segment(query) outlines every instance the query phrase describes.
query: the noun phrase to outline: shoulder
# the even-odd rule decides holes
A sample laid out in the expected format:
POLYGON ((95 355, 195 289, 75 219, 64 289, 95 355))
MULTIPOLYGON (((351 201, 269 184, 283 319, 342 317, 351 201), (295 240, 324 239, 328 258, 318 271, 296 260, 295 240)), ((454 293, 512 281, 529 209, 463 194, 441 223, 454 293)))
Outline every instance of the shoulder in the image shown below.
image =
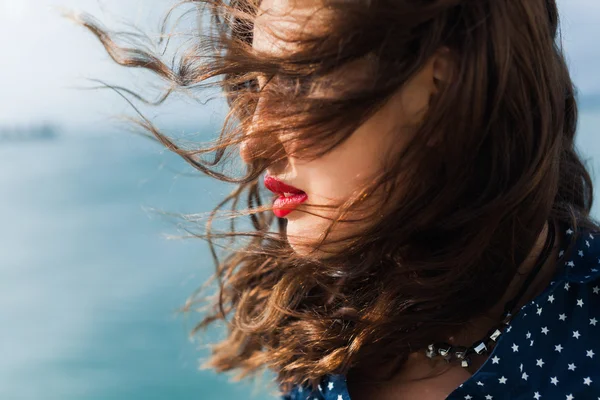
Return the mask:
POLYGON ((587 386, 581 386, 585 378, 600 382, 600 232, 591 230, 581 230, 576 233, 568 230, 566 235, 573 235, 573 245, 564 258, 564 274, 546 295, 533 302, 522 318, 522 323, 511 339, 516 343, 515 349, 521 357, 513 361, 520 367, 519 372, 528 378, 528 382, 546 390, 549 394, 560 382, 563 390, 579 388, 587 394, 596 398, 600 393, 587 386))
POLYGON ((565 256, 565 276, 567 281, 580 284, 595 283, 600 280, 600 231, 590 230, 582 230, 574 233, 571 229, 567 229, 566 236, 573 235, 574 244, 571 250, 565 256))
MULTIPOLYGON (((585 229, 581 229, 576 232, 569 228, 565 231, 567 236, 572 236, 572 246, 564 256, 563 265, 563 275, 549 292, 537 301, 535 313, 539 316, 544 308, 544 315, 539 319, 545 323, 552 322, 570 329, 576 326, 581 328, 588 327, 595 328, 595 318, 600 319, 600 231, 585 229)), ((589 339, 600 340, 600 330, 594 335, 590 335, 589 339)), ((529 321, 534 322, 535 318, 529 321)))
POLYGON ((542 398, 566 398, 571 393, 577 398, 600 398, 600 385, 591 384, 600 381, 600 232, 578 229, 577 233, 565 227, 568 244, 561 258, 558 274, 544 293, 522 308, 502 335, 490 358, 476 374, 447 399, 484 399, 488 396, 516 399, 534 398, 536 392, 542 398))

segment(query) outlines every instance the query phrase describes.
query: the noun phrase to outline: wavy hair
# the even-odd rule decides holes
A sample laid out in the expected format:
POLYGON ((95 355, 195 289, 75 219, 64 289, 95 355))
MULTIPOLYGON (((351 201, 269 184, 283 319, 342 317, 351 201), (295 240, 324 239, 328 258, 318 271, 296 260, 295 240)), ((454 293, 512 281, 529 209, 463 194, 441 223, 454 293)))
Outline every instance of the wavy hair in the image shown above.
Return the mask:
MULTIPOLYGON (((182 310, 204 303, 206 308, 193 334, 220 320, 227 322, 227 338, 213 346, 206 366, 220 372, 237 370, 239 379, 267 368, 275 372, 283 393, 296 384, 317 385, 322 375, 394 363, 399 370, 409 354, 458 331, 464 323, 486 312, 499 301, 548 219, 580 227, 598 227, 589 214, 593 200, 592 180, 574 146, 577 121, 576 93, 560 44, 558 9, 554 0, 390 0, 320 1, 330 13, 324 30, 277 38, 294 44, 294 51, 284 55, 263 54, 252 47, 253 27, 259 11, 259 0, 184 0, 207 22, 169 65, 160 52, 140 43, 139 36, 129 36, 108 30, 86 14, 78 19, 99 39, 114 61, 123 66, 148 69, 169 84, 160 102, 176 91, 192 92, 215 85, 226 98, 229 111, 216 141, 188 149, 141 117, 140 122, 152 136, 204 174, 237 185, 209 215, 205 232, 192 234, 208 241, 217 270, 208 283, 192 295, 182 310), (295 254, 286 240, 285 219, 275 218, 259 184, 259 177, 270 166, 287 156, 268 144, 268 136, 291 142, 299 157, 316 159, 339 145, 382 106, 443 46, 453 55, 452 75, 430 102, 427 114, 410 143, 396 154, 373 183, 358 189, 349 201, 334 207, 336 214, 314 249, 322 249, 336 224, 356 222, 350 212, 374 196, 388 206, 365 217, 369 223, 340 240, 344 250, 321 257, 295 254), (327 96, 311 96, 312 88, 332 84, 326 78, 354 62, 369 60, 375 72, 368 82, 342 86, 327 96), (227 174, 218 169, 237 153, 230 152, 251 136, 265 144, 243 171, 227 174), (229 230, 215 233, 211 222, 217 217, 233 218, 229 230), (250 218, 251 230, 237 232, 233 217, 250 218), (216 240, 230 239, 225 258, 217 257, 216 240), (219 284, 213 296, 202 296, 215 278, 219 284), (259 87, 257 78, 264 76, 269 84, 259 87), (249 207, 237 210, 243 200, 249 207), (427 146, 434 137, 436 146, 427 146)), ((324 206, 310 204, 297 212, 315 213, 324 206)), ((143 97, 123 89, 140 101, 143 97)))

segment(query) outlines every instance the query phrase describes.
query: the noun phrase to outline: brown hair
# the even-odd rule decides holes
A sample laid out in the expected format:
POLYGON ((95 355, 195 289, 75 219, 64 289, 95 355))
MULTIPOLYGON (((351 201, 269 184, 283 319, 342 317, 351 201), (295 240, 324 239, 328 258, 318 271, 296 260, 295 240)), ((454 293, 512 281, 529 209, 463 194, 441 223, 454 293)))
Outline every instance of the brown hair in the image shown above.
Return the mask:
MULTIPOLYGON (((281 56, 261 54, 252 48, 252 28, 259 0, 189 0, 203 12, 209 9, 211 21, 171 66, 145 47, 118 44, 119 36, 85 16, 79 21, 92 31, 119 65, 149 69, 171 84, 164 97, 177 90, 191 91, 213 85, 222 88, 230 108, 217 141, 208 145, 186 150, 142 117, 141 123, 153 136, 199 170, 215 178, 239 185, 210 215, 206 233, 193 235, 208 240, 216 265, 217 295, 193 332, 220 320, 227 320, 228 337, 214 346, 208 365, 218 371, 239 370, 239 378, 269 368, 275 372, 284 392, 293 384, 310 383, 314 388, 321 376, 401 360, 436 339, 456 332, 462 324, 496 305, 548 219, 579 227, 598 227, 589 214, 593 199, 592 181, 574 147, 577 118, 575 91, 558 39, 558 12, 555 0, 395 0, 321 1, 333 15, 325 31, 280 40, 294 41, 294 53, 281 56), (227 152, 249 136, 264 138, 289 132, 286 139, 301 144, 298 157, 318 157, 338 145, 390 98, 441 46, 449 49, 454 57, 452 76, 432 100, 426 118, 407 147, 402 149, 372 186, 360 189, 350 203, 341 205, 332 227, 377 190, 394 206, 384 215, 370 215, 371 224, 359 233, 344 238, 345 251, 323 258, 296 255, 285 240, 285 220, 275 218, 263 201, 257 179, 265 169, 285 156, 267 146, 254 159, 243 176, 231 176, 218 170, 233 153, 227 152), (363 59, 371 59, 377 69, 373 81, 326 98, 313 98, 306 91, 341 66, 363 59), (212 219, 230 202, 232 211, 224 216, 250 216, 252 230, 215 233, 211 228, 212 219), (215 239, 251 239, 229 250, 223 261, 216 255, 215 239), (271 84, 258 88, 257 76, 266 76, 271 84), (236 211, 244 195, 250 210, 236 211), (402 190, 392 190, 402 175, 402 190), (434 135, 438 146, 426 146, 434 135), (201 157, 214 152, 213 160, 201 157), (269 230, 277 222, 278 231, 269 230)), ((205 299, 194 293, 184 310, 205 299)))

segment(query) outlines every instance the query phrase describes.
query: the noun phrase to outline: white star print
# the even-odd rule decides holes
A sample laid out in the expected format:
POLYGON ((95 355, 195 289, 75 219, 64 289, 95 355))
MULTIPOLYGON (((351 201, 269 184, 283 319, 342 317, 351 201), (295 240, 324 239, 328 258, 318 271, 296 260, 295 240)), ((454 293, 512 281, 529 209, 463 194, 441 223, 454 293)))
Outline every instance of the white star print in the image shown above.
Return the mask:
POLYGON ((583 251, 581 250, 579 250, 578 253, 579 256, 583 257, 583 251))
POLYGON ((539 359, 537 360, 536 361, 536 365, 540 367, 542 367, 544 363, 543 359, 539 359))
POLYGON ((573 337, 574 337, 578 339, 579 339, 580 335, 581 336, 578 331, 573 331, 573 337))
POLYGON ((577 301, 577 305, 581 307, 583 307, 583 303, 584 304, 582 299, 578 299, 577 301))
POLYGON ((551 295, 548 297, 548 301, 551 303, 553 303, 554 299, 554 297, 555 296, 551 295))
POLYGON ((556 345, 555 347, 555 351, 559 352, 559 353, 561 352, 563 348, 562 345, 558 344, 560 345, 556 345))
POLYGON ((522 373, 523 370, 523 364, 521 363, 519 368, 522 373))
POLYGON ((541 332, 547 335, 549 331, 549 329, 547 327, 543 327, 541 330, 541 332))
POLYGON ((574 398, 575 397, 571 394, 570 394, 566 396, 566 400, 573 400, 574 398))
POLYGON ((573 261, 570 261, 565 264, 570 267, 574 267, 575 265, 573 261))
POLYGON ((597 322, 596 318, 591 318, 590 321, 590 325, 594 325, 595 326, 597 322))
POLYGON ((533 346, 534 342, 534 340, 531 340, 530 342, 530 346, 533 346))
POLYGON ((584 384, 589 386, 593 381, 588 377, 584 378, 584 384))
POLYGON ((522 377, 522 379, 527 380, 528 378, 528 374, 525 372, 523 372, 522 377))
POLYGON ((494 397, 490 395, 486 395, 486 400, 492 400, 493 398, 494 397))
POLYGON ((496 356, 495 355, 492 359, 492 364, 499 364, 500 358, 496 356))
POLYGON ((595 294, 599 294, 600 292, 600 287, 597 287, 597 286, 593 288, 593 293, 595 294))
POLYGON ((331 390, 334 388, 334 382, 329 382, 328 385, 328 389, 331 390))
POLYGON ((337 400, 343 400, 343 396, 341 394, 339 395, 338 396, 337 400))
POLYGON ((538 307, 537 310, 537 314, 540 315, 541 315, 542 311, 542 308, 538 307))
POLYGON ((538 393, 540 392, 535 392, 534 395, 534 399, 539 400, 541 397, 542 396, 538 393))
POLYGON ((566 232, 567 235, 571 235, 573 232, 569 227, 566 232))
POLYGON ((500 379, 499 377, 499 383, 504 384, 506 384, 507 380, 507 377, 506 379, 503 375, 500 379))
POLYGON ((559 314, 559 320, 564 321, 565 321, 567 317, 566 314, 559 314))
POLYGON ((466 400, 468 400, 472 399, 472 396, 468 395, 467 395, 463 398, 466 400))
POLYGON ((482 386, 484 386, 483 382, 479 381, 477 381, 477 385, 482 386))
POLYGON ((559 253, 559 258, 563 256, 564 252, 564 250, 561 250, 559 253))
POLYGON ((557 378, 556 377, 552 377, 551 379, 551 383, 555 385, 555 387, 558 383, 559 382, 557 378))
POLYGON ((567 283, 569 282, 565 283, 564 288, 567 292, 568 291, 570 287, 569 283, 567 283))
POLYGON ((592 357, 596 354, 592 351, 594 350, 587 350, 586 352, 587 354, 585 355, 591 358, 594 358, 592 357))
POLYGON ((526 335, 526 338, 529 339, 530 339, 531 335, 532 334, 528 331, 526 335))
POLYGON ((570 363, 569 365, 568 363, 568 370, 573 371, 577 368, 576 367, 574 363, 570 363))
POLYGON ((586 240, 585 242, 587 247, 588 247, 589 249, 590 245, 589 241, 586 240))
POLYGON ((519 346, 514 343, 513 344, 512 348, 513 352, 518 352, 518 350, 519 346))

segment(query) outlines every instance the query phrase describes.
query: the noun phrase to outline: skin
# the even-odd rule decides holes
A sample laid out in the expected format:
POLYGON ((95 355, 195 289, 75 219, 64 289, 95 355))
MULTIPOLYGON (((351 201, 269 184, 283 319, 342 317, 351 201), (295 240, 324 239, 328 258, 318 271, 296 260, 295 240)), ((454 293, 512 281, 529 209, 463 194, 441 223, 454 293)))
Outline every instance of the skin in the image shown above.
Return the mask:
MULTIPOLYGON (((408 128, 398 128, 418 125, 427 109, 429 100, 438 90, 438 83, 448 78, 449 61, 444 50, 440 49, 411 80, 406 83, 375 115, 356 130, 348 140, 323 157, 308 162, 289 156, 282 162, 271 167, 269 174, 306 192, 312 204, 339 204, 350 197, 355 190, 378 174, 384 163, 381 154, 389 154, 388 149, 406 145, 411 137, 412 130, 408 128)), ((486 360, 485 355, 473 360, 473 366, 469 369, 431 361, 419 352, 412 354, 400 373, 387 384, 375 387, 360 384, 360 372, 350 372, 347 377, 352 400, 372 399, 387 400, 414 398, 425 400, 444 399, 457 387, 471 376, 486 360), (441 375, 414 382, 409 380, 444 371, 441 375)), ((253 45, 256 50, 278 54, 293 50, 288 43, 277 41, 268 30, 281 34, 297 29, 323 29, 326 11, 318 8, 318 2, 298 2, 291 0, 263 0, 258 18, 255 23, 253 45)), ((448 340, 451 344, 467 346, 484 335, 493 326, 497 324, 505 303, 515 296, 542 249, 548 231, 545 225, 534 247, 500 301, 485 315, 474 319, 466 325, 464 330, 448 340)), ((317 240, 331 221, 324 218, 296 211, 287 215, 287 231, 289 243, 296 252, 303 254, 309 249, 302 243, 302 239, 317 240)), ((535 280, 526 292, 518 306, 522 306, 540 294, 549 283, 555 271, 558 250, 562 239, 558 231, 554 248, 535 280)), ((369 63, 362 61, 344 68, 343 73, 339 78, 351 76, 353 81, 369 75, 369 63)), ((240 149, 241 159, 250 163, 256 150, 266 145, 255 139, 245 140, 240 149)), ((282 141, 281 147, 288 155, 292 152, 282 141)), ((389 366, 381 365, 381 371, 369 371, 383 373, 389 366)), ((260 118, 260 102, 254 118, 260 118)))

